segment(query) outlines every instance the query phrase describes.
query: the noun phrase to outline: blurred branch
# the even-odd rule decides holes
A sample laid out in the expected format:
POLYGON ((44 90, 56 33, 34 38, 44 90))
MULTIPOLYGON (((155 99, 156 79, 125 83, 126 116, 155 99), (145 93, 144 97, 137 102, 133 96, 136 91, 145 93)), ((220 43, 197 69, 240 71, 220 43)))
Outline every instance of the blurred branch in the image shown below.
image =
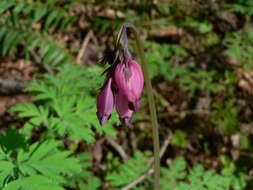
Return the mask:
POLYGON ((122 147, 122 146, 119 145, 112 137, 108 136, 106 136, 106 140, 119 154, 123 159, 128 159, 129 157, 122 147))
POLYGON ((22 82, 14 79, 15 78, 10 78, 4 79, 0 78, 0 94, 5 95, 16 94, 22 92, 25 87, 26 89, 26 85, 22 82))
POLYGON ((141 182, 148 176, 154 173, 154 168, 153 167, 148 170, 148 171, 138 178, 131 183, 127 185, 120 189, 121 190, 128 190, 135 186, 136 185, 141 182))
POLYGON ((29 48, 29 51, 32 56, 34 59, 35 63, 36 63, 48 72, 51 73, 53 73, 53 71, 50 66, 44 63, 43 65, 40 57, 33 49, 29 48))
POLYGON ((81 64, 81 60, 83 57, 85 53, 89 42, 91 37, 93 36, 93 33, 91 29, 86 36, 83 42, 80 50, 77 57, 77 63, 80 64, 81 64))
MULTIPOLYGON (((170 116, 178 116, 182 118, 183 118, 188 115, 205 115, 210 113, 210 111, 205 109, 195 109, 193 110, 184 110, 178 111, 168 112, 160 113, 158 114, 158 118, 166 118, 170 116)), ((148 116, 147 117, 148 119, 148 116)))
MULTIPOLYGON (((131 183, 127 185, 120 189, 121 190, 128 190, 132 188, 144 180, 145 178, 154 173, 154 168, 152 167, 149 169, 142 175, 138 178, 136 179, 131 183)), ((163 157, 166 150, 168 146, 171 141, 172 137, 172 131, 170 130, 168 130, 168 134, 164 141, 159 154, 161 160, 162 156, 163 157)), ((151 166, 154 162, 154 157, 152 157, 149 161, 149 165, 151 166)))

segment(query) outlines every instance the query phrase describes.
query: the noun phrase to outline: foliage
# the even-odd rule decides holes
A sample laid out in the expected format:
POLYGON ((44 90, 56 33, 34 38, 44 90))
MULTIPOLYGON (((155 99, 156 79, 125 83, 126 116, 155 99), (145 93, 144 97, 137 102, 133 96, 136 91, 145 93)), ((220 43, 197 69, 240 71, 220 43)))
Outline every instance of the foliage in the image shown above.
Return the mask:
POLYGON ((153 77, 157 75, 158 74, 164 75, 164 76, 169 78, 170 79, 174 79, 175 77, 172 71, 170 70, 174 69, 169 61, 165 64, 166 57, 167 58, 169 58, 174 55, 185 56, 187 55, 187 52, 179 46, 175 45, 170 45, 164 44, 158 45, 157 43, 147 42, 146 41, 146 45, 149 49, 149 50, 146 55, 149 61, 151 73, 151 77, 153 77), (172 73, 172 75, 168 75, 168 73, 172 73))
POLYGON ((203 165, 197 165, 192 168, 188 173, 186 169, 186 164, 185 160, 181 157, 182 158, 178 158, 170 164, 170 169, 164 168, 163 167, 162 172, 161 185, 163 190, 170 190, 174 189, 183 190, 188 189, 193 190, 197 189, 210 190, 218 189, 216 190, 232 189, 237 190, 244 189, 246 182, 244 178, 238 179, 233 175, 225 176, 218 174, 213 171, 205 171, 203 165))
POLYGON ((252 50, 253 46, 252 47, 253 41, 253 34, 252 30, 246 29, 248 30, 245 30, 240 33, 233 33, 227 37, 225 41, 224 42, 226 46, 228 49, 228 55, 231 57, 236 59, 236 65, 243 67, 245 71, 250 71, 253 67, 253 54, 252 50))
POLYGON ((98 190, 101 185, 101 180, 93 175, 91 171, 89 171, 92 166, 92 156, 90 153, 86 152, 82 153, 83 154, 78 155, 78 159, 82 162, 82 168, 83 170, 76 175, 68 176, 66 185, 72 188, 74 188, 76 187, 76 183, 78 183, 79 188, 82 190, 98 190))
MULTIPOLYGON (((145 53, 148 63, 156 100, 163 100, 157 106, 161 143, 165 137, 164 133, 169 127, 173 135, 170 143, 161 160, 162 171, 160 182, 162 190, 184 190, 188 189, 213 190, 233 190, 252 189, 251 169, 252 151, 252 85, 253 41, 252 22, 253 8, 252 0, 215 1, 181 0, 160 1, 136 0, 119 1, 111 0, 105 1, 71 0, 0 0, 0 74, 22 80, 22 75, 29 75, 26 90, 20 94, 30 100, 25 103, 17 104, 19 97, 15 94, 5 97, 0 96, 0 190, 38 190, 47 188, 54 190, 71 189, 75 190, 120 189, 142 176, 150 169, 152 144, 147 101, 143 101, 132 127, 114 127, 119 123, 114 113, 104 128, 99 125, 96 115, 96 94, 105 76, 101 75, 105 68, 94 63, 101 54, 100 49, 110 52, 117 31, 123 22, 132 22, 139 28, 145 47, 145 53), (88 38, 81 66, 76 64, 76 55, 88 38), (117 146, 124 150, 130 158, 124 160, 119 156, 117 146), (114 136, 116 144, 110 144, 104 135, 114 136), (16 104, 2 115, 2 108, 16 104), (29 67, 35 67, 37 71, 30 73, 29 67), (92 33, 90 38, 85 34, 92 33), (27 70, 20 69, 28 66, 27 70)), ((152 178, 150 174, 132 189, 136 190, 152 190, 152 178)), ((0 89, 5 88, 1 85, 2 75, 0 81, 0 89)), ((130 45, 135 43, 130 37, 130 45)))
POLYGON ((171 143, 172 145, 184 148, 187 147, 188 143, 189 143, 187 139, 187 135, 184 131, 180 130, 176 130, 172 138, 171 143))
POLYGON ((34 103, 29 103, 22 105, 16 105, 10 110, 19 112, 18 116, 21 118, 27 118, 28 120, 22 129, 22 132, 27 135, 31 136, 32 129, 44 127, 48 129, 48 136, 56 135, 57 134, 63 137, 68 134, 69 139, 76 140, 82 139, 88 142, 94 141, 94 132, 91 127, 95 127, 98 132, 102 133, 104 132, 111 135, 115 135, 115 132, 109 125, 117 119, 112 118, 110 123, 103 128, 100 127, 96 117, 95 99, 90 96, 94 86, 97 86, 98 81, 98 73, 96 69, 82 69, 78 66, 72 65, 65 65, 59 69, 59 76, 48 74, 45 75, 45 80, 41 81, 37 81, 31 84, 31 86, 26 90, 35 94, 34 103), (87 80, 92 81, 88 83, 82 82, 87 80), (85 90, 86 95, 82 94, 85 90))
POLYGON ((186 26, 191 26, 189 27, 196 28, 199 32, 203 33, 207 33, 211 31, 212 29, 212 24, 207 22, 200 22, 192 20, 187 20, 185 23, 186 26))
POLYGON ((64 189, 59 185, 66 183, 65 178, 66 176, 70 176, 80 172, 82 167, 80 161, 73 156, 71 156, 69 151, 62 150, 59 145, 59 142, 51 140, 46 140, 42 142, 38 142, 31 144, 31 145, 24 141, 24 137, 16 132, 12 129, 9 129, 6 135, 1 135, 0 164, 0 186, 4 189, 30 189, 34 188, 38 189, 42 188, 41 185, 44 184, 49 187, 57 190, 64 189), (12 144, 10 147, 10 142, 16 141, 20 143, 12 144))
POLYGON ((60 44, 58 40, 57 42, 49 33, 49 29, 53 27, 58 29, 63 29, 68 24, 74 20, 74 17, 68 15, 66 10, 72 6, 65 4, 67 8, 54 8, 59 3, 59 0, 53 0, 47 1, 47 3, 32 1, 6 0, 2 0, 0 3, 0 14, 3 15, 0 20, 0 41, 2 45, 0 49, 0 53, 1 57, 17 54, 19 45, 23 46, 25 56, 28 57, 33 56, 37 60, 39 56, 39 62, 50 65, 56 65, 60 63, 69 62, 74 62, 74 60, 70 54, 66 53, 64 48, 64 44, 60 44), (36 56, 36 52, 39 54, 36 56))
POLYGON ((135 152, 133 158, 128 160, 126 160, 117 167, 116 171, 113 171, 107 174, 106 179, 109 183, 117 187, 119 187, 123 185, 125 185, 132 182, 133 180, 137 178, 146 171, 149 167, 147 163, 148 163, 147 157, 142 153, 140 152, 135 152))
POLYGON ((40 175, 33 175, 33 176, 21 178, 10 183, 3 189, 6 190, 14 190, 18 189, 23 190, 31 190, 35 189, 37 190, 41 190, 45 188, 49 188, 53 190, 63 190, 63 188, 62 187, 55 184, 52 181, 45 177, 40 175))
POLYGON ((208 88, 213 91, 217 91, 217 85, 214 81, 214 79, 216 72, 212 70, 208 71, 203 70, 196 67, 195 65, 187 67, 174 66, 171 62, 175 56, 183 57, 187 56, 187 52, 178 45, 170 45, 164 44, 160 45, 153 43, 147 43, 150 50, 147 54, 147 59, 149 60, 151 71, 151 76, 155 77, 158 73, 163 76, 172 81, 176 81, 187 89, 194 93, 198 89, 203 89, 208 88))
POLYGON ((233 100, 227 100, 229 101, 221 102, 216 102, 213 104, 213 108, 215 108, 213 112, 213 119, 212 117, 213 122, 219 126, 222 130, 228 133, 232 133, 236 131, 236 127, 237 127, 239 123, 238 118, 238 112, 234 104, 235 104, 235 101, 233 100))
MULTIPOLYGON (((162 190, 171 190, 175 189, 182 190, 189 189, 196 190, 194 189, 212 190, 216 189, 221 190, 227 189, 240 190, 244 189, 246 185, 246 180, 244 174, 240 174, 237 177, 233 170, 229 175, 221 175, 211 170, 205 170, 202 164, 197 165, 188 171, 185 159, 181 157, 176 158, 173 162, 169 164, 169 168, 167 167, 163 167, 160 182, 162 190)), ((144 163, 147 163, 147 158, 142 154, 136 152, 133 158, 125 161, 117 167, 116 166, 115 171, 108 173, 110 174, 106 177, 109 183, 115 187, 119 188, 130 183, 139 177, 147 171, 149 167, 144 163), (142 166, 145 165, 145 167, 142 166)), ((152 188, 151 178, 147 178, 140 184, 145 184, 146 188, 148 186, 147 190, 152 188)), ((143 186, 139 185, 135 189, 143 186)))
POLYGON ((240 14, 252 15, 253 13, 253 7, 252 9, 253 4, 251 0, 236 0, 234 4, 231 6, 231 10, 235 12, 242 13, 240 14))

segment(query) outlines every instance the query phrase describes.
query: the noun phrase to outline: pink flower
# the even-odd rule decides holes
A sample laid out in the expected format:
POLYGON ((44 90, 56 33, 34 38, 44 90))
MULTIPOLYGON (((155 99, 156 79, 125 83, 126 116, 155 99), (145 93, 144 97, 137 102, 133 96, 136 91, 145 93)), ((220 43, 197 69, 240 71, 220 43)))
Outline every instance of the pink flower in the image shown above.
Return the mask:
POLYGON ((114 105, 114 99, 112 89, 112 78, 108 78, 105 83, 101 89, 99 94, 97 98, 97 116, 99 120, 101 126, 105 124, 110 118, 114 105))
POLYGON ((99 61, 99 63, 104 64, 108 64, 111 66, 102 73, 107 75, 107 80, 101 90, 99 95, 97 99, 97 114, 100 124, 103 125, 110 119, 111 113, 113 109, 114 103, 118 114, 122 122, 126 125, 130 125, 132 118, 133 114, 139 107, 141 95, 143 89, 144 83, 144 78, 141 66, 134 60, 128 48, 128 41, 126 27, 127 26, 123 25, 117 38, 117 42, 114 50, 112 53, 104 55, 99 61))
POLYGON ((139 102, 143 88, 144 84, 144 79, 142 70, 140 65, 135 61, 130 59, 128 61, 120 63, 117 64, 114 74, 114 79, 117 87, 121 94, 125 97, 128 102, 128 106, 131 110, 136 111, 136 110, 139 106, 139 102))
POLYGON ((132 116, 134 111, 130 109, 129 110, 128 101, 124 95, 123 96, 120 92, 116 92, 118 93, 115 93, 115 104, 117 112, 121 120, 124 124, 124 125, 128 125, 127 126, 131 124, 132 116))

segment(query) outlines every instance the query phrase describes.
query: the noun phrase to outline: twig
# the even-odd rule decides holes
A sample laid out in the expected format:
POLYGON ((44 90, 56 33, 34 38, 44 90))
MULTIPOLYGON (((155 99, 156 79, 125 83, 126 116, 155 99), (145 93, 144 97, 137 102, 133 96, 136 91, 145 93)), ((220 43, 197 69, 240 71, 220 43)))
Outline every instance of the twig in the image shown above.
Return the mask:
MULTIPOLYGON (((145 178, 154 173, 154 168, 152 167, 149 169, 142 175, 129 184, 128 184, 119 190, 128 190, 135 186, 144 180, 145 178)), ((164 141, 164 142, 161 148, 159 155, 160 155, 160 159, 162 158, 172 138, 172 133, 169 129, 169 133, 168 135, 164 141)), ((151 165, 152 165, 154 161, 154 157, 153 157, 148 161, 150 166, 151 165)))
POLYGON ((153 167, 148 170, 148 171, 138 178, 131 183, 127 185, 120 189, 121 190, 128 190, 135 186, 136 185, 141 182, 148 176, 154 173, 154 168, 153 167))
POLYGON ((128 159, 129 157, 122 147, 111 137, 110 136, 106 136, 106 140, 119 154, 123 159, 128 159))
POLYGON ((170 130, 168 130, 168 134, 164 141, 160 151, 160 155, 159 153, 160 158, 162 158, 168 146, 171 141, 172 137, 172 131, 170 130))
MULTIPOLYGON (((169 128, 168 133, 168 134, 164 141, 159 153, 160 159, 162 158, 170 142, 172 138, 172 132, 169 128)), ((151 165, 154 161, 154 157, 153 157, 149 159, 148 164, 151 165)))
POLYGON ((22 82, 14 79, 15 78, 10 78, 4 79, 0 78, 0 94, 4 95, 15 94, 22 92, 25 87, 26 89, 26 85, 22 82))
MULTIPOLYGON (((158 118, 166 118, 170 116, 178 116, 183 117, 187 115, 205 115, 210 114, 210 111, 206 109, 195 109, 193 110, 184 110, 169 112, 160 113, 158 114, 158 118)), ((148 116, 147 117, 148 119, 148 116)))
POLYGON ((92 37, 93 33, 91 29, 86 36, 83 42, 80 50, 77 57, 77 63, 80 64, 81 64, 81 60, 83 56, 84 55, 86 50, 91 37, 92 37))
POLYGON ((29 51, 34 59, 35 63, 36 63, 48 72, 50 73, 54 73, 53 72, 52 68, 48 65, 44 63, 42 64, 41 58, 40 57, 33 49, 29 48, 29 51))

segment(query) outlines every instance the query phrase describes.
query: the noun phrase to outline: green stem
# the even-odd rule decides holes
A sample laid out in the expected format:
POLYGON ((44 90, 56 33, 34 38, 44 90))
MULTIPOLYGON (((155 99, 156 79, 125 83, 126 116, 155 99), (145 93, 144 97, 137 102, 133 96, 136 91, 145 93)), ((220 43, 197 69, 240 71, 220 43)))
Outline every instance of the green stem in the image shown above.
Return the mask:
POLYGON ((159 154, 160 150, 159 139, 159 135, 157 117, 156 110, 153 93, 151 82, 149 75, 148 66, 144 53, 144 49, 140 37, 139 38, 140 35, 134 25, 129 23, 125 23, 124 25, 123 23, 123 27, 129 28, 133 33, 135 37, 137 46, 137 50, 141 60, 143 68, 144 76, 146 87, 148 98, 149 106, 151 117, 153 136, 154 156, 155 160, 154 165, 154 188, 155 190, 159 190, 160 167, 160 159, 159 154))

